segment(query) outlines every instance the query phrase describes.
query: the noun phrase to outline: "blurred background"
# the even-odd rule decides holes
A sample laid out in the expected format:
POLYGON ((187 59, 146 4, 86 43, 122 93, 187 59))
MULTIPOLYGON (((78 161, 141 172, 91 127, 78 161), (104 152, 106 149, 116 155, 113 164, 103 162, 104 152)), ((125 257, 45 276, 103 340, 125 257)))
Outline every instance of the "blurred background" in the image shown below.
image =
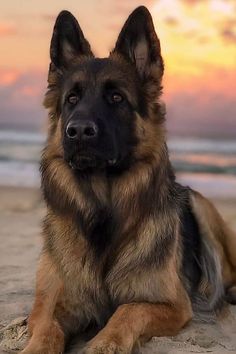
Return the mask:
POLYGON ((99 0, 76 1, 16 0, 1 3, 0 22, 0 41, 1 45, 0 72, 0 185, 39 186, 38 163, 41 148, 45 139, 47 114, 42 106, 43 96, 46 89, 47 72, 49 61, 49 46, 55 18, 61 9, 68 9, 77 17, 86 36, 90 42, 95 53, 99 56, 106 56, 113 47, 122 25, 131 11, 140 4, 146 5, 152 13, 156 30, 161 41, 163 55, 165 62, 164 91, 163 98, 167 108, 168 139, 172 160, 182 180, 209 194, 236 195, 236 0, 230 0, 124 0, 118 1, 99 0))

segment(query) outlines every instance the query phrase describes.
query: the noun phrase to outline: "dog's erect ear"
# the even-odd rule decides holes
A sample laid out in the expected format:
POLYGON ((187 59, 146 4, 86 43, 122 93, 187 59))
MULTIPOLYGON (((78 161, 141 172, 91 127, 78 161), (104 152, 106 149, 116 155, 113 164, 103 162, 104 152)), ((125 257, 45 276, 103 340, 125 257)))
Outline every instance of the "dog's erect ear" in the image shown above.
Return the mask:
POLYGON ((115 48, 113 52, 121 54, 134 63, 141 77, 143 77, 149 73, 150 66, 155 65, 159 67, 160 71, 160 75, 162 75, 164 67, 163 62, 161 55, 160 42, 156 34, 154 26, 151 15, 145 6, 141 6, 134 10, 129 17, 123 27, 119 35, 115 48))
POLYGON ((81 29, 76 19, 70 12, 66 11, 61 11, 56 20, 54 28, 51 42, 50 51, 51 62, 59 69, 63 68, 67 68, 68 66, 73 60, 81 55, 93 56, 90 46, 88 42, 85 38, 81 29))

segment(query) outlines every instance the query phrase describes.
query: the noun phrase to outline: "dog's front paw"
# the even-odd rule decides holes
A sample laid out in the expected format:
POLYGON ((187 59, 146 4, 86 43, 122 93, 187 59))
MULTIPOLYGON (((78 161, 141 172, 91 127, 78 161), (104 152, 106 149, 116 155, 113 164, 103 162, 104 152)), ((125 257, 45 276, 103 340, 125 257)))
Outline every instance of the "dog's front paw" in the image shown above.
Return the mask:
POLYGON ((84 354, 130 354, 131 352, 130 350, 120 345, 115 341, 111 340, 107 340, 103 339, 104 340, 95 340, 90 343, 86 348, 84 352, 84 354))
POLYGON ((56 352, 52 352, 50 349, 46 348, 25 348, 24 350, 19 353, 20 354, 53 354, 51 353, 59 354, 63 354, 63 352, 61 351, 56 352))
POLYGON ((19 353, 20 354, 53 354, 51 353, 56 354, 61 354, 64 352, 60 351, 61 352, 57 351, 53 351, 53 353, 50 349, 46 348, 32 348, 28 347, 30 348, 25 348, 24 350, 19 353))
POLYGON ((25 348, 24 350, 19 353, 22 354, 40 354, 47 353, 49 354, 47 350, 43 348, 39 349, 33 348, 25 348))

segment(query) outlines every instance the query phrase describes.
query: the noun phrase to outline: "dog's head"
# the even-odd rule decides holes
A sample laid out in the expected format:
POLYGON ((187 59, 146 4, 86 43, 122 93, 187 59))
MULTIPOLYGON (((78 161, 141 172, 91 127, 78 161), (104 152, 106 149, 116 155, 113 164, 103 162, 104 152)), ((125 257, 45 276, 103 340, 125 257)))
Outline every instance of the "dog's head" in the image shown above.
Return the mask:
POLYGON ((160 137, 161 125, 163 119, 158 101, 161 91, 161 80, 163 72, 163 63, 160 50, 160 44, 156 34, 150 13, 145 7, 138 7, 129 17, 121 31, 114 49, 108 58, 101 59, 95 58, 86 39, 76 19, 67 11, 61 12, 56 21, 53 33, 50 50, 51 62, 49 72, 49 89, 45 98, 45 105, 50 111, 51 126, 49 140, 55 134, 60 141, 62 154, 66 162, 74 169, 81 170, 107 169, 115 171, 123 170, 136 160, 142 159, 152 152, 160 137))

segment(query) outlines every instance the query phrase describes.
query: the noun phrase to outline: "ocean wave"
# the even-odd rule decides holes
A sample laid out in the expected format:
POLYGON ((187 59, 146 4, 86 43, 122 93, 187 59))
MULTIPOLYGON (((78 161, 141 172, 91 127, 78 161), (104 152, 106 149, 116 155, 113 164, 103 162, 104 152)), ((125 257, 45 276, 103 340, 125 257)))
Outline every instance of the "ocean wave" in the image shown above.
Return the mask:
POLYGON ((25 162, 17 161, 1 161, 0 166, 0 185, 6 186, 29 187, 40 187, 40 177, 39 168, 38 164, 34 163, 25 162))
POLYGON ((174 168, 177 172, 187 172, 202 173, 223 174, 227 174, 236 175, 236 165, 228 165, 224 166, 220 165, 202 164, 197 164, 188 162, 171 160, 174 168))
POLYGON ((168 146, 171 151, 177 153, 177 152, 192 153, 206 153, 221 154, 225 154, 236 155, 236 135, 234 140, 227 140, 195 138, 186 138, 172 137, 168 139, 168 146))
POLYGON ((218 198, 227 199, 236 198, 236 177, 234 176, 218 174, 204 173, 189 173, 183 172, 185 173, 177 173, 177 181, 183 185, 191 187, 193 189, 198 191, 207 197, 212 198, 218 198))
MULTIPOLYGON (((177 173, 193 173, 197 174, 208 173, 218 175, 236 175, 236 141, 222 140, 213 140, 190 138, 179 138, 173 137, 168 140, 168 145, 170 149, 170 158, 177 173)), ((10 181, 21 184, 35 184, 39 183, 39 177, 36 178, 42 149, 46 138, 45 134, 34 132, 0 131, 0 184, 10 181)))
POLYGON ((17 143, 22 145, 27 144, 38 144, 43 145, 46 139, 46 135, 42 133, 34 132, 12 131, 14 130, 4 130, 0 131, 0 143, 17 143))

